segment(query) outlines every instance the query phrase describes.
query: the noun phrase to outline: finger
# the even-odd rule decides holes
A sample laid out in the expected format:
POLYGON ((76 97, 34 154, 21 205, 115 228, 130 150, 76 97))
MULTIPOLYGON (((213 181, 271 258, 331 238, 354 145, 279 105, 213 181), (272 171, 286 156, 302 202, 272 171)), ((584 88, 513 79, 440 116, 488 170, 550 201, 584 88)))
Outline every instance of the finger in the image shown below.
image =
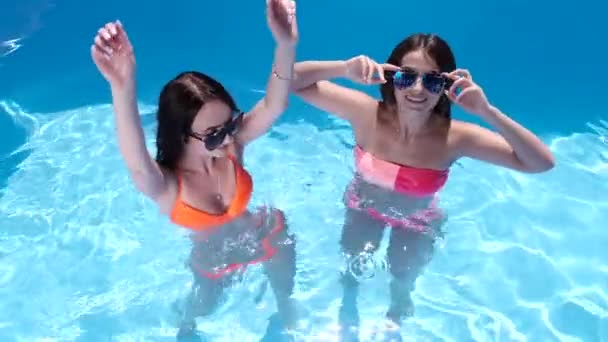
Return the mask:
POLYGON ((391 71, 397 71, 401 70, 401 67, 392 64, 386 63, 382 64, 382 66, 383 70, 391 71))
POLYGON ((455 102, 457 103, 460 103, 463 97, 464 96, 469 93, 474 91, 476 89, 472 88, 465 88, 467 89, 463 89, 455 98, 455 102))
POLYGON ((460 74, 467 78, 467 79, 471 80, 472 78, 472 76, 468 69, 463 69, 460 74))
POLYGON ((120 47, 120 37, 118 34, 118 30, 115 24, 116 23, 109 23, 105 25, 105 31, 109 33, 111 37, 111 39, 107 40, 108 45, 115 51, 118 51, 120 47))
POLYGON ((469 71, 466 69, 457 69, 451 73, 457 76, 464 77, 470 79, 471 79, 471 75, 469 71))
POLYGON ((273 0, 272 4, 272 8, 273 14, 277 17, 281 17, 284 13, 281 0, 273 0))
POLYGON ((373 75, 371 79, 370 78, 371 83, 376 84, 382 84, 386 82, 386 80, 384 74, 384 70, 382 66, 374 62, 373 67, 373 75))
POLYGON ((115 21, 115 25, 117 36, 119 39, 128 41, 128 36, 124 27, 120 20, 115 21))
POLYGON ((455 73, 457 71, 453 71, 451 72, 445 72, 441 73, 441 75, 448 78, 452 80, 457 80, 461 77, 455 73))
POLYGON ((101 38, 107 41, 108 41, 112 38, 110 34, 105 27, 103 27, 98 30, 98 35, 102 37, 101 38))
POLYGON ((274 16, 274 4, 275 0, 267 0, 266 3, 266 13, 269 18, 275 17, 274 16))
POLYGON ((368 64, 366 59, 362 59, 360 62, 360 74, 357 76, 359 77, 361 81, 366 82, 367 80, 366 78, 369 71, 369 64, 368 64))
POLYGON ((113 51, 112 50, 108 45, 106 41, 99 35, 97 35, 94 40, 95 45, 99 50, 108 55, 111 56, 113 51))
POLYGON ((448 97, 449 100, 456 103, 456 95, 450 91, 452 89, 447 89, 449 90, 444 90, 444 94, 448 97))
POLYGON ((282 0, 281 3, 281 7, 282 13, 281 15, 285 20, 288 24, 291 24, 293 17, 293 10, 290 4, 292 2, 289 0, 282 0))
POLYGON ((463 77, 458 79, 452 84, 452 85, 449 90, 449 91, 451 95, 452 93, 455 98, 466 88, 470 85, 469 80, 463 77))
POLYGON ((289 22, 291 23, 295 21, 296 13, 296 6, 295 1, 291 0, 288 0, 288 10, 289 22))
POLYGON ((118 19, 116 22, 117 36, 118 48, 122 50, 126 49, 127 48, 132 51, 132 47, 127 33, 122 24, 118 19))
POLYGON ((93 44, 91 47, 91 55, 94 62, 96 66, 100 69, 106 69, 109 64, 110 57, 105 53, 101 50, 99 48, 97 45, 93 44))
POLYGON ((377 78, 379 82, 377 83, 382 83, 380 84, 386 83, 384 67, 381 65, 377 65, 377 70, 378 78, 377 78))
POLYGON ((108 60, 109 60, 110 56, 107 52, 102 49, 97 45, 96 44, 92 44, 91 47, 91 52, 94 59, 99 60, 103 59, 108 60))
POLYGON ((455 81, 454 82, 451 88, 457 88, 455 87, 463 88, 467 87, 471 85, 471 81, 468 79, 463 77, 461 78, 460 78, 455 81))
POLYGON ((376 71, 376 63, 375 63, 370 59, 368 57, 367 61, 368 65, 367 76, 366 74, 367 81, 368 83, 372 82, 374 75, 374 74, 376 71))
POLYGON ((116 26, 113 22, 110 22, 105 25, 105 28, 109 33, 112 37, 113 38, 117 35, 117 31, 116 26))

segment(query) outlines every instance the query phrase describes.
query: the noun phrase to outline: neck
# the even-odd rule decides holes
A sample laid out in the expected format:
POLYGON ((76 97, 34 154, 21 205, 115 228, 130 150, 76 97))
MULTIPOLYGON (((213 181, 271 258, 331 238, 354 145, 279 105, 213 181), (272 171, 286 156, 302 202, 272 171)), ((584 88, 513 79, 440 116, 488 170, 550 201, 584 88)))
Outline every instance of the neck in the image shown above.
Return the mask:
POLYGON ((182 169, 196 172, 209 174, 214 167, 217 158, 212 156, 202 157, 198 155, 195 156, 191 155, 186 155, 180 163, 182 169))
POLYGON ((421 135, 425 133, 427 129, 430 122, 431 116, 431 112, 422 113, 418 113, 399 111, 397 116, 398 118, 399 130, 400 136, 404 139, 411 139, 421 135))

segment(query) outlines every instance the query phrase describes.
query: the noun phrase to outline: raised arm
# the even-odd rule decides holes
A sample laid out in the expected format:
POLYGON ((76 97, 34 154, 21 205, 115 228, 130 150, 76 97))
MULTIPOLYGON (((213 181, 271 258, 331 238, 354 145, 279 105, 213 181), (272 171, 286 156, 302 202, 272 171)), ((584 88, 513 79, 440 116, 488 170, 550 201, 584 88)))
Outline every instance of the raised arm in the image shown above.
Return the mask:
POLYGON ((295 79, 292 85, 292 90, 306 101, 318 108, 338 116, 350 122, 354 125, 361 123, 366 118, 376 114, 379 101, 363 92, 335 84, 329 80, 342 77, 347 78, 354 82, 368 85, 385 83, 384 70, 398 70, 398 67, 388 64, 379 64, 365 56, 358 56, 345 61, 307 61, 296 63, 295 68, 295 79))
POLYGON ((295 2, 290 0, 267 0, 266 5, 267 22, 276 43, 271 73, 267 84, 265 96, 251 109, 244 119, 242 127, 236 137, 237 141, 243 145, 248 143, 267 132, 275 121, 287 108, 290 83, 293 77, 293 67, 295 60, 295 53, 298 37, 295 2))
POLYGON ((552 154, 548 147, 534 134, 489 103, 482 89, 474 83, 469 72, 465 70, 457 70, 446 75, 456 80, 446 94, 452 101, 471 113, 477 115, 497 130, 498 134, 475 124, 462 123, 457 125, 459 140, 457 151, 457 157, 464 156, 481 160, 527 173, 537 173, 546 171, 553 168, 555 162, 552 154), (462 90, 457 96, 455 91, 458 87, 462 90))
POLYGON ((154 199, 164 191, 166 186, 163 175, 159 166, 152 158, 146 149, 144 133, 141 125, 137 102, 135 74, 135 60, 132 46, 121 23, 117 21, 100 28, 91 48, 92 58, 100 72, 110 85, 115 115, 115 120, 119 149, 134 182, 136 186, 141 192, 154 199))

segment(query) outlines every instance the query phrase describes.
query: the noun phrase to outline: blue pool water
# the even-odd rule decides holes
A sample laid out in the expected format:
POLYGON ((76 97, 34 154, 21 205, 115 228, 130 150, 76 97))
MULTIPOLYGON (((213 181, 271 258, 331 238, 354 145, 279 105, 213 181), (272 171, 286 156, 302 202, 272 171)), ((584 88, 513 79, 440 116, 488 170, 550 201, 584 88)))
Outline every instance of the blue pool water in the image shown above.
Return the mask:
MULTIPOLYGON (((172 6, 159 2, 126 6, 115 0, 97 3, 77 1, 11 0, 0 3, 0 282, 0 341, 174 341, 176 326, 173 303, 187 294, 192 277, 184 265, 190 247, 182 234, 132 187, 117 148, 108 91, 89 58, 89 45, 98 26, 117 17, 126 25, 137 52, 140 102, 147 141, 153 147, 155 100, 162 83, 183 69, 198 69, 222 79, 244 109, 256 102, 264 88, 273 44, 265 27, 263 1, 221 2, 184 1, 172 6)), ((598 82, 597 65, 608 51, 604 43, 607 29, 599 30, 608 6, 600 1, 543 5, 520 1, 501 2, 487 1, 414 3, 395 0, 381 2, 306 0, 298 4, 301 39, 299 59, 339 59, 364 53, 383 61, 397 41, 413 31, 436 31, 449 41, 457 55, 458 65, 469 69, 494 103, 542 137, 556 155, 556 169, 541 175, 525 175, 465 159, 455 168, 441 200, 449 216, 445 234, 413 296, 417 314, 400 331, 406 341, 608 341, 608 116, 604 105, 605 82, 598 82)), ((332 341, 337 335, 337 315, 340 299, 338 243, 343 216, 342 191, 352 175, 352 134, 342 120, 335 120, 294 98, 288 110, 271 132, 252 145, 245 161, 256 183, 255 203, 269 202, 284 210, 298 239, 296 295, 304 311, 301 340, 332 341)), ((258 303, 254 301, 264 280, 259 268, 253 267, 218 312, 198 326, 213 340, 260 340, 276 308, 269 290, 258 303)), ((388 302, 388 275, 379 269, 361 290, 361 341, 370 341, 388 302)), ((458 110, 455 117, 476 121, 458 110)), ((375 95, 378 89, 362 88, 375 95)))

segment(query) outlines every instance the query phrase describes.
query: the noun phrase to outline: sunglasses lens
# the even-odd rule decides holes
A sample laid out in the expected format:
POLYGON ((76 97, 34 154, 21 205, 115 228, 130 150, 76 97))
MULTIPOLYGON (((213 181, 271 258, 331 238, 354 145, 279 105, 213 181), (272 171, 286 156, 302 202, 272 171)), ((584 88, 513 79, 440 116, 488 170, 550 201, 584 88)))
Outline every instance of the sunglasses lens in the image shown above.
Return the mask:
POLYGON ((205 147, 210 151, 215 149, 221 145, 225 138, 226 134, 223 130, 207 135, 204 140, 205 143, 205 147))
POLYGON ((408 71, 397 71, 394 76, 394 78, 393 82, 395 87, 399 89, 401 89, 406 88, 411 86, 415 83, 417 76, 416 74, 408 71))
POLYGON ((232 120, 226 125, 225 130, 227 134, 232 135, 236 132, 241 121, 242 116, 238 116, 232 120))
POLYGON ((242 120, 243 115, 239 114, 238 116, 232 119, 226 123, 221 127, 217 128, 214 132, 207 134, 204 138, 205 147, 209 150, 213 150, 219 147, 224 141, 227 135, 233 135, 237 131, 242 120))
POLYGON ((444 78, 440 75, 432 74, 428 74, 424 76, 423 80, 423 84, 426 89, 431 92, 437 94, 442 90, 445 83, 445 82, 444 78))

